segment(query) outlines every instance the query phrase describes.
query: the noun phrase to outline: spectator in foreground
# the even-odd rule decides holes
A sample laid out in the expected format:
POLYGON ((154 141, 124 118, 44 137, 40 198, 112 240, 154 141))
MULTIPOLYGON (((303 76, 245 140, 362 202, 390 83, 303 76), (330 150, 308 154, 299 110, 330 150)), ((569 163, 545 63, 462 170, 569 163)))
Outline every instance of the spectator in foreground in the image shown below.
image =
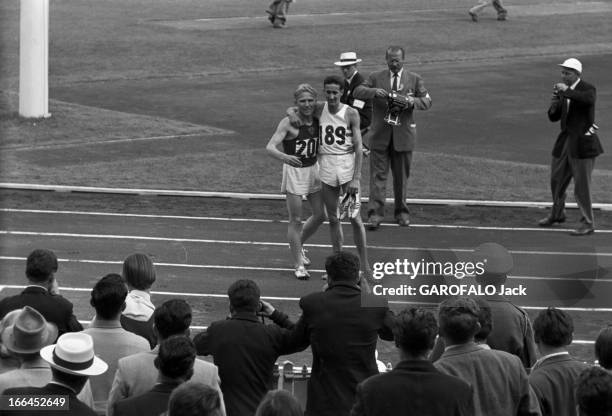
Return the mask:
POLYGON ((153 314, 155 307, 151 301, 150 290, 156 279, 156 274, 153 262, 146 254, 138 253, 133 253, 124 260, 123 267, 123 277, 127 283, 129 292, 125 302, 126 306, 121 315, 121 323, 123 328, 138 335, 142 336, 149 341, 151 349, 155 347, 157 340, 153 332, 153 314))
POLYGON ((580 374, 577 385, 576 396, 579 412, 579 416, 608 416, 612 415, 612 373, 597 367, 592 367, 585 370, 580 374))
POLYGON ((127 295, 127 288, 121 276, 117 274, 108 274, 98 281, 91 292, 91 304, 95 309, 96 313, 89 327, 83 331, 92 337, 96 351, 101 358, 109 364, 109 371, 102 375, 92 377, 91 382, 94 401, 94 410, 99 413, 106 413, 107 402, 118 360, 123 357, 136 353, 150 350, 149 345, 146 339, 123 329, 120 323, 120 316, 125 304, 125 299, 127 295))
MULTIPOLYGON (((0 374, 20 368, 20 362, 18 358, 8 350, 4 344, 0 338, 0 374)), ((15 321, 21 310, 22 309, 16 309, 9 312, 0 320, 0 334, 4 333, 4 332, 9 326, 13 325, 15 321)))
POLYGON ((541 414, 535 397, 530 389, 527 373, 518 357, 504 351, 483 348, 474 342, 474 335, 480 331, 479 308, 474 300, 467 298, 448 299, 441 303, 439 312, 440 334, 444 339, 447 346, 439 360, 434 364, 436 368, 444 373, 456 376, 469 383, 474 388, 474 416, 537 416, 541 414))
POLYGON ((396 345, 399 349, 401 361, 390 372, 370 377, 358 385, 356 401, 351 412, 351 416, 393 415, 401 408, 403 414, 437 416, 472 416, 474 412, 473 408, 472 387, 466 382, 456 377, 445 374, 437 370, 427 357, 433 347, 438 331, 438 326, 433 312, 422 309, 411 308, 401 312, 397 318, 394 332, 396 345))
POLYGON ((193 381, 189 381, 182 384, 175 389, 170 396, 167 416, 221 416, 223 413, 221 409, 221 400, 218 391, 205 384, 193 381))
MULTIPOLYGON (((12 396, 27 395, 41 396, 55 395, 66 396, 67 408, 53 412, 44 408, 28 410, 28 416, 97 416, 97 413, 77 398, 77 393, 82 390, 89 377, 102 375, 108 368, 107 364, 94 354, 94 344, 92 338, 83 332, 77 333, 68 333, 58 337, 57 344, 44 347, 40 352, 41 357, 50 364, 52 373, 52 381, 43 387, 18 387, 5 390, 3 394, 12 396)), ((22 410, 11 411, 5 410, 2 414, 7 416, 14 415, 25 415, 22 410)))
POLYGON ((311 377, 308 381, 306 410, 305 414, 311 416, 344 416, 349 414, 354 402, 357 385, 368 377, 378 374, 375 352, 378 337, 387 340, 393 339, 393 314, 389 309, 385 299, 361 292, 359 271, 359 258, 351 253, 340 251, 328 257, 325 266, 330 284, 325 291, 310 294, 301 298, 300 303, 302 314, 294 329, 295 344, 300 348, 312 347, 313 361, 311 377))
MULTIPOLYGON (((50 365, 40 356, 39 352, 45 346, 53 344, 58 332, 56 324, 48 323, 40 313, 27 305, 23 308, 10 312, 7 316, 14 314, 13 324, 2 330, 1 335, 3 344, 14 357, 18 358, 21 363, 20 368, 0 374, 0 393, 6 389, 13 387, 43 387, 53 379, 50 365)), ((89 380, 76 397, 88 406, 93 407, 93 400, 89 380)))
POLYGON ((196 356, 195 348, 192 341, 186 336, 173 336, 161 342, 158 355, 155 360, 155 366, 158 370, 157 382, 149 392, 136 396, 117 401, 113 404, 114 408, 113 413, 116 416, 147 415, 158 415, 168 410, 168 403, 171 392, 178 386, 191 378, 193 374, 193 367, 196 356))
POLYGON ((290 393, 284 390, 272 390, 267 393, 256 410, 255 416, 303 416, 303 411, 301 406, 297 399, 290 393))
POLYGON ((54 323, 58 328, 58 335, 68 332, 81 331, 83 328, 74 315, 72 303, 60 295, 55 275, 58 269, 58 261, 56 256, 52 251, 44 249, 36 249, 29 254, 26 261, 26 277, 28 281, 28 285, 20 294, 0 300, 0 318, 4 317, 8 312, 27 306, 32 307, 42 314, 48 322, 54 323))
MULTIPOLYGON (((119 359, 108 401, 108 415, 113 416, 113 403, 124 398, 140 395, 152 389, 157 381, 157 371, 154 362, 159 352, 159 343, 173 336, 189 336, 192 319, 192 310, 189 304, 183 299, 170 299, 157 307, 153 315, 154 331, 158 340, 158 345, 151 351, 142 352, 119 359)), ((220 381, 217 367, 213 364, 196 358, 194 365, 194 373, 191 380, 211 387, 219 393, 221 415, 225 415, 225 409, 223 397, 220 388, 220 381)))
POLYGON ((550 307, 539 313, 534 322, 535 340, 539 351, 540 357, 533 367, 529 377, 529 381, 539 401, 543 416, 572 416, 576 414, 576 402, 574 392, 576 382, 580 374, 590 366, 571 357, 568 351, 568 347, 572 342, 574 326, 570 315, 558 308, 550 307))
POLYGON ((273 374, 274 365, 279 356, 299 351, 290 344, 290 329, 294 325, 285 314, 277 310, 270 304, 261 300, 259 287, 251 280, 237 280, 228 289, 231 318, 211 323, 206 331, 195 336, 194 340, 198 355, 212 355, 215 363, 219 368, 219 372, 222 382, 221 387, 227 408, 227 416, 253 415, 265 392, 271 389, 274 381, 273 374), (266 325, 259 320, 258 314, 269 318, 275 323, 266 325))
POLYGON ((608 370, 612 370, 612 326, 608 326, 600 331, 595 342, 595 355, 597 359, 600 366, 608 370))

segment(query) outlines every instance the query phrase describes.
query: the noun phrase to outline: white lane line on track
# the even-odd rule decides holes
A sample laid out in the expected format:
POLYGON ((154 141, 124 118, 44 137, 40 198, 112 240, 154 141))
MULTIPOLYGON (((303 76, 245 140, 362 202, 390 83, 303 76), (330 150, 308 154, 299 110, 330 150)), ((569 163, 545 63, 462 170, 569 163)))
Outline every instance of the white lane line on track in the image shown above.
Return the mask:
MULTIPOLYGON (((90 211, 48 210, 0 208, 0 212, 27 213, 61 215, 83 215, 98 216, 166 219, 194 220, 201 221, 217 221, 240 222, 269 223, 287 223, 287 220, 275 220, 244 218, 230 218, 218 217, 196 216, 161 215, 147 214, 113 213, 90 211)), ((483 226, 453 225, 447 224, 411 224, 410 226, 414 228, 431 228, 454 229, 468 229, 498 231, 519 231, 542 232, 568 232, 572 229, 560 228, 522 227, 505 227, 483 226)), ((396 224, 387 224, 383 223, 380 227, 400 227, 396 224)), ((612 233, 612 230, 602 230, 598 229, 596 233, 612 233)))
MULTIPOLYGON (((72 238, 95 239, 128 240, 170 242, 212 244, 249 245, 287 247, 287 242, 268 242, 241 240, 227 240, 184 238, 146 236, 117 235, 66 233, 25 231, 11 230, 0 230, 0 235, 53 237, 72 238)), ((580 256, 612 257, 612 253, 602 252, 572 252, 550 251, 539 251, 509 250, 510 253, 528 255, 580 256)), ((451 249, 427 247, 398 247, 388 246, 368 245, 368 249, 372 249, 396 251, 418 251, 441 252, 448 252, 452 253, 459 252, 473 252, 473 249, 451 249)), ((304 247, 309 248, 313 247, 318 248, 331 248, 330 244, 305 244, 304 247)), ((357 248, 353 245, 345 245, 344 248, 357 248)))
MULTIPOLYGON (((199 269, 237 270, 258 271, 293 272, 294 268, 279 268, 269 267, 247 266, 219 265, 186 264, 180 263, 171 263, 155 262, 155 266, 160 267, 188 268, 199 269)), ((612 283, 612 279, 587 278, 573 279, 564 277, 528 276, 508 276, 508 279, 517 280, 552 281, 579 282, 589 282, 612 283)), ((57 261, 68 263, 101 264, 105 264, 118 265, 123 264, 123 261, 115 260, 67 259, 61 258, 57 261)), ((0 261, 4 260, 9 261, 18 261, 22 262, 28 260, 24 257, 6 256, 0 256, 0 261)), ((325 273, 325 270, 319 269, 309 269, 310 272, 317 273, 325 273)), ((430 275, 422 274, 419 276, 439 276, 437 275, 430 275)), ((475 276, 466 276, 467 279, 475 276)))
MULTIPOLYGON (((227 294, 221 294, 195 293, 183 292, 151 291, 152 295, 171 296, 196 297, 209 298, 218 298, 227 299, 227 294)), ((612 308, 589 308, 567 307, 561 307, 564 311, 587 312, 602 312, 607 313, 612 312, 612 308)), ((438 303, 426 302, 388 301, 390 304, 409 305, 438 306, 438 303)), ((296 302, 301 299, 298 297, 284 297, 262 296, 261 298, 265 300, 282 301, 291 301, 296 302)), ((60 291, 85 292, 90 293, 92 288, 60 287, 60 291)), ((520 306, 521 308, 531 310, 543 310, 548 307, 531 306, 520 306)), ((25 288, 25 285, 5 285, 6 288, 21 290, 25 288)))

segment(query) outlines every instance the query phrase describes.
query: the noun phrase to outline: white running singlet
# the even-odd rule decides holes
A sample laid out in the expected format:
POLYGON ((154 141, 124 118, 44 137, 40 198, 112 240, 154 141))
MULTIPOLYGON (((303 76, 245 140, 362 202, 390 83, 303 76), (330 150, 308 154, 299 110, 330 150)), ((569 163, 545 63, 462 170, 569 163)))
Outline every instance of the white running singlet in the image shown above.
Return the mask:
POLYGON ((319 154, 338 155, 346 154, 354 152, 353 137, 352 131, 347 124, 345 117, 346 111, 349 106, 345 104, 340 104, 340 108, 337 113, 331 114, 328 109, 328 103, 326 102, 321 113, 319 120, 320 127, 319 144, 319 154))

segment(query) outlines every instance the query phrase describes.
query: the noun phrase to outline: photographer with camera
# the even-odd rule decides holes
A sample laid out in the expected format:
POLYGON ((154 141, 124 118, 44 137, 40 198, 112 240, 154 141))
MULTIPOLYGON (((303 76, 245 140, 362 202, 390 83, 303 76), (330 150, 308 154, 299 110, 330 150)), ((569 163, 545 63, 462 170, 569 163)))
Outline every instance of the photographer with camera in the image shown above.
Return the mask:
POLYGON ((373 99, 373 115, 370 135, 370 183, 368 213, 369 229, 377 229, 384 218, 384 207, 386 196, 386 184, 390 165, 392 174, 395 203, 394 216, 400 226, 409 226, 409 211, 406 204, 407 182, 409 176, 413 150, 416 142, 416 126, 413 115, 414 109, 426 110, 431 107, 432 101, 422 79, 419 75, 403 69, 405 55, 404 48, 397 46, 390 46, 385 53, 388 69, 372 73, 362 85, 356 87, 353 93, 354 97, 361 100, 373 99), (389 94, 393 102, 389 105, 389 94))
POLYGON ((253 415, 262 398, 273 386, 273 375, 274 365, 279 356, 301 351, 291 346, 290 337, 290 330, 294 325, 287 315, 275 309, 271 304, 260 299, 260 289, 254 281, 246 279, 235 281, 228 289, 231 315, 225 320, 211 323, 206 331, 195 336, 194 341, 198 355, 213 355, 214 363, 218 366, 222 390, 226 407, 227 416, 253 415), (272 320, 274 324, 265 324, 259 320, 262 316, 272 320))

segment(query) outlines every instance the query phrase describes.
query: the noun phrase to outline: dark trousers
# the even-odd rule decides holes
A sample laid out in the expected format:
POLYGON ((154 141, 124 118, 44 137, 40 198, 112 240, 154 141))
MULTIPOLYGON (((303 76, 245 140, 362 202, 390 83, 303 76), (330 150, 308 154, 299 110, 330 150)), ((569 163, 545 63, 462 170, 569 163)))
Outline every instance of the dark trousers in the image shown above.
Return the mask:
POLYGON ((382 150, 375 149, 371 149, 370 158, 370 185, 369 196, 368 215, 375 214, 384 217, 384 208, 386 196, 386 187, 389 169, 390 166, 393 180, 394 204, 394 214, 396 217, 401 213, 408 213, 409 211, 406 202, 408 177, 409 179, 412 156, 412 151, 398 152, 394 150, 392 140, 386 149, 382 150))
POLYGON ((594 221, 591 197, 591 176, 594 166, 595 158, 574 158, 569 155, 566 144, 560 157, 558 158, 553 156, 551 164, 551 179, 550 183, 553 201, 553 205, 551 213, 551 218, 558 219, 565 216, 564 208, 565 208, 566 191, 572 178, 574 179, 574 193, 575 199, 582 215, 581 222, 593 225, 594 221))

